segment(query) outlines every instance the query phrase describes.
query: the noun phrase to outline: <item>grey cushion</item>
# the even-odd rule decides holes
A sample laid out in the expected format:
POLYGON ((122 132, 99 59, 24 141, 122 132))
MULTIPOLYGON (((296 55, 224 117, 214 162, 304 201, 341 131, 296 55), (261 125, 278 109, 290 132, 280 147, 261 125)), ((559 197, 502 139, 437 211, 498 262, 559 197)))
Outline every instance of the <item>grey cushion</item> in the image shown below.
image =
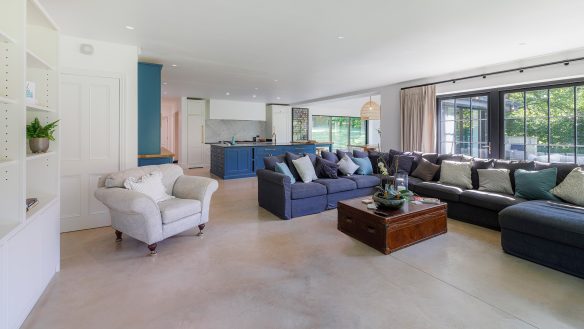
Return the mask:
POLYGON ((279 156, 274 156, 264 157, 263 162, 264 160, 264 163, 265 169, 273 171, 275 171, 275 167, 276 163, 285 163, 285 155, 277 155, 279 156))
MULTIPOLYGON (((459 154, 439 154, 437 157, 436 163, 437 165, 441 165, 443 161, 454 161, 458 162, 467 161, 471 161, 472 157, 467 156, 459 154)), ((433 179, 434 181, 438 181, 440 178, 441 170, 439 170, 436 174, 433 179)))
POLYGON ((453 201, 458 202, 460 199, 460 194, 465 190, 458 187, 442 184, 435 182, 423 182, 415 185, 415 192, 423 196, 429 197, 438 198, 445 201, 453 201))
POLYGON ((460 195, 460 201, 470 205, 483 208, 492 210, 497 212, 502 210, 510 206, 517 204, 521 202, 525 202, 526 200, 519 198, 517 198, 511 195, 473 190, 465 190, 460 195))
MULTIPOLYGON (((537 162, 536 160, 535 165, 535 170, 538 170, 537 171, 546 169, 551 168, 556 168, 558 169, 557 174, 557 178, 556 185, 559 185, 575 167, 578 167, 578 165, 573 163, 549 163, 537 162)), ((584 169, 584 166, 580 166, 583 167, 584 169)))
POLYGON ((494 159, 482 159, 476 158, 472 160, 471 174, 471 178, 473 186, 474 189, 478 189, 480 184, 477 170, 480 169, 488 169, 493 168, 494 163, 494 159))
POLYGON ((535 161, 523 161, 503 160, 497 159, 494 164, 494 168, 501 168, 510 170, 510 178, 513 189, 515 192, 515 172, 517 169, 521 169, 529 171, 535 170, 535 161))
POLYGON ((357 184, 357 188, 362 188, 373 187, 380 184, 381 180, 379 177, 372 175, 355 175, 351 176, 348 176, 343 178, 349 179, 353 181, 357 184))
POLYGON ((397 155, 393 157, 392 162, 388 171, 389 171, 390 175, 394 175, 396 170, 395 165, 395 161, 398 161, 398 165, 397 172, 409 174, 411 173, 413 164, 416 159, 416 157, 412 155, 397 155))
POLYGON ((182 199, 175 198, 164 201, 157 203, 161 213, 162 223, 167 224, 174 222, 178 220, 201 212, 201 202, 198 200, 182 199))
POLYGON ((314 181, 314 182, 325 186, 329 194, 340 192, 353 190, 357 188, 357 184, 353 181, 349 179, 345 178, 339 178, 335 179, 329 178, 322 178, 314 181))
POLYGON ((417 164, 418 162, 416 169, 414 170, 413 171, 411 175, 415 177, 419 178, 425 181, 431 181, 436 173, 440 168, 441 167, 435 164, 434 164, 422 157, 418 159, 417 164))
POLYGON ((505 209, 499 215, 499 221, 502 229, 507 229, 523 233, 575 247, 584 249, 584 208, 568 204, 551 201, 538 200, 525 202, 505 209))
POLYGON ((338 178, 338 165, 335 163, 319 157, 316 161, 315 170, 316 173, 319 178, 331 178, 335 179, 338 178))
POLYGON ((316 196, 327 195, 327 190, 325 186, 321 184, 312 182, 308 183, 297 182, 297 183, 291 185, 291 199, 300 199, 312 197, 316 196))

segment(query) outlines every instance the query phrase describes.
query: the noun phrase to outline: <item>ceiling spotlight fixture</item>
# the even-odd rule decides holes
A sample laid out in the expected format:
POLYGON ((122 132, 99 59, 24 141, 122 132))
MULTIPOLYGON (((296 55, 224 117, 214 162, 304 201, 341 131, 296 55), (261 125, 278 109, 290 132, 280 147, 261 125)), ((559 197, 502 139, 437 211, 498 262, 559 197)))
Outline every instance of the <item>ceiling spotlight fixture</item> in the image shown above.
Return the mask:
POLYGON ((226 92, 225 95, 228 96, 230 95, 230 92, 226 92))
POLYGON ((163 82, 163 85, 167 85, 168 83, 167 82, 163 82))
POLYGON ((452 80, 452 83, 456 83, 456 80, 452 80))
POLYGON ((127 25, 128 26, 125 26, 126 29, 131 30, 135 30, 135 27, 127 25))
POLYGON ((171 64, 172 67, 177 67, 177 64, 171 64))
POLYGON ((567 66, 571 63, 569 62, 565 62, 564 65, 567 66))
POLYGON ((337 39, 341 40, 345 38, 344 36, 337 36, 337 39))
POLYGON ((254 90, 259 90, 259 88, 257 87, 255 87, 254 90))
POLYGON ((484 75, 482 77, 483 79, 487 79, 485 78, 488 76, 484 75))
POLYGON ((277 79, 272 80, 275 82, 279 82, 279 80, 277 79))
POLYGON ((528 44, 525 42, 520 42, 519 44, 520 46, 524 46, 528 44))
POLYGON ((282 99, 278 96, 278 97, 275 98, 278 100, 282 99))
POLYGON ((521 69, 520 68, 519 73, 523 73, 524 71, 525 70, 521 69))
POLYGON ((256 98, 258 96, 254 94, 253 93, 252 98, 256 98))

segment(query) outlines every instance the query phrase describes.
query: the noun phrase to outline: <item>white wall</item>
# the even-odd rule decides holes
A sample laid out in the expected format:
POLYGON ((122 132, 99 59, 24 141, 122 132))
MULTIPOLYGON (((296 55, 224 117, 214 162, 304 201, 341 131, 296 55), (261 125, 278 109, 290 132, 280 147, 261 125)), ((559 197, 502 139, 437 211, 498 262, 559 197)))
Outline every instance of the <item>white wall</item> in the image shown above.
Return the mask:
MULTIPOLYGON (((400 89, 404 87, 467 76, 534 65, 548 62, 561 61, 572 58, 584 57, 584 50, 576 50, 517 61, 465 71, 400 83, 381 88, 381 99, 382 105, 381 127, 383 132, 382 139, 382 147, 385 151, 391 148, 400 149, 400 89)), ((561 64, 548 67, 526 70, 522 74, 517 71, 499 75, 489 76, 485 79, 479 78, 437 85, 437 94, 446 94, 497 88, 527 84, 584 77, 584 61, 571 63, 568 67, 561 64)))
POLYGON ((212 99, 210 101, 208 119, 238 120, 249 120, 266 121, 266 103, 236 101, 212 99))
POLYGON ((121 76, 121 96, 122 100, 121 109, 124 114, 120 121, 122 126, 121 137, 125 143, 120 163, 122 169, 137 166, 137 76, 138 50, 136 46, 125 45, 67 36, 62 36, 60 42, 60 65, 61 71, 73 70, 86 72, 90 74, 99 73, 113 73, 121 76), (94 53, 90 55, 85 55, 80 52, 80 44, 91 44, 94 48, 94 53))

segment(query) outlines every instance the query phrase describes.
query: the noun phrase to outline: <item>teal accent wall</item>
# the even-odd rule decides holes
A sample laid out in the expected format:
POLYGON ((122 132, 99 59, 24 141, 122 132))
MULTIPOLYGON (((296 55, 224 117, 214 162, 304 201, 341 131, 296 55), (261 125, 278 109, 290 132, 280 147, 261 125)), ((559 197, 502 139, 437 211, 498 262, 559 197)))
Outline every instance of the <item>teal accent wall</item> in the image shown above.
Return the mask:
POLYGON ((140 62, 138 65, 138 154, 156 154, 160 153, 161 139, 161 75, 162 65, 158 64, 144 63, 140 62))

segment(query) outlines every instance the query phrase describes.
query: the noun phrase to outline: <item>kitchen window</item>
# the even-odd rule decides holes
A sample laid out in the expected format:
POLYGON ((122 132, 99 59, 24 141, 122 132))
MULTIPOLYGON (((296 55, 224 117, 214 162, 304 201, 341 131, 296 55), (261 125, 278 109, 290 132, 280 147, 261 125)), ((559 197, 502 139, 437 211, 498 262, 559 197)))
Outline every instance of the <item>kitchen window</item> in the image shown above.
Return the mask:
POLYGON ((358 117, 336 116, 312 115, 312 139, 318 142, 333 142, 333 149, 347 150, 349 146, 366 145, 368 140, 367 135, 367 130, 368 124, 367 120, 362 120, 358 117))

